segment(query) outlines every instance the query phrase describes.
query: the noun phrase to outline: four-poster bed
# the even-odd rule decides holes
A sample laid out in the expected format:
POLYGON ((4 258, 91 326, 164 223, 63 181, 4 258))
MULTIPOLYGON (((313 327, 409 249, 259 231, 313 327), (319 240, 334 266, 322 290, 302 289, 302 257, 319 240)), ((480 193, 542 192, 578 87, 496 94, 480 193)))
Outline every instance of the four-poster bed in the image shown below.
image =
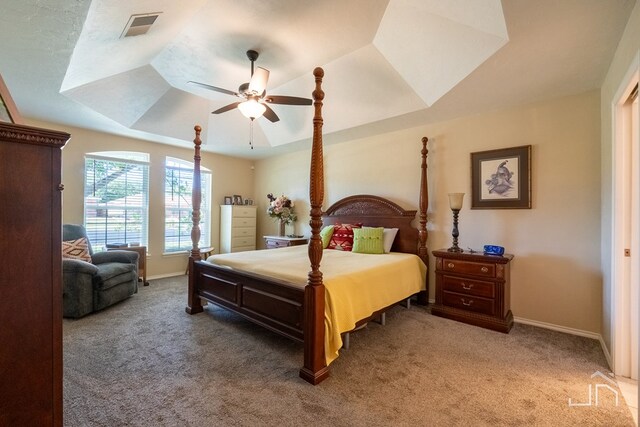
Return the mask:
MULTIPOLYGON (((409 293, 397 299, 393 299, 369 311, 370 315, 356 320, 356 327, 374 318, 392 306, 416 293, 419 303, 426 305, 428 288, 426 269, 428 265, 426 214, 428 202, 426 166, 427 148, 427 137, 422 139, 420 188, 418 230, 411 225, 416 216, 416 211, 407 211, 390 201, 380 197, 368 195, 351 196, 336 202, 323 213, 322 208, 324 193, 322 132, 322 108, 324 96, 321 86, 324 73, 321 68, 315 68, 314 73, 316 86, 313 95, 315 112, 313 120, 313 133, 310 172, 310 215, 311 237, 307 248, 309 264, 307 264, 306 285, 296 286, 291 281, 282 279, 259 270, 237 269, 202 261, 198 247, 201 193, 200 182, 200 127, 196 125, 193 190, 193 226, 191 235, 193 244, 189 261, 189 284, 187 313, 194 314, 203 311, 202 299, 231 310, 264 327, 290 338, 304 343, 304 364, 300 371, 300 377, 314 385, 319 383, 329 375, 327 356, 325 352, 326 336, 331 333, 325 324, 326 308, 330 311, 331 305, 325 306, 325 298, 331 288, 333 277, 327 277, 326 287, 320 267, 323 256, 323 245, 320 233, 323 225, 338 224, 359 224, 372 227, 399 228, 391 251, 416 255, 422 262, 424 267, 421 271, 422 288, 408 286, 409 293)), ((276 252, 299 249, 294 247, 261 252, 276 252)), ((390 282, 389 287, 398 285, 390 282)))

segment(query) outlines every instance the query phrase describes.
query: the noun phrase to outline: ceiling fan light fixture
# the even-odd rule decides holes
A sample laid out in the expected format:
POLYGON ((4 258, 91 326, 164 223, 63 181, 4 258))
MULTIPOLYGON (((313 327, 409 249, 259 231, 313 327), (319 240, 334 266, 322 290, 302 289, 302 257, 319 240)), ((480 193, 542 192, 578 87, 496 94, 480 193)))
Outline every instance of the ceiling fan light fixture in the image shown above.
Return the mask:
POLYGON ((263 115, 267 108, 262 104, 258 102, 254 99, 250 99, 246 101, 238 104, 238 108, 244 116, 252 120, 259 117, 263 115))

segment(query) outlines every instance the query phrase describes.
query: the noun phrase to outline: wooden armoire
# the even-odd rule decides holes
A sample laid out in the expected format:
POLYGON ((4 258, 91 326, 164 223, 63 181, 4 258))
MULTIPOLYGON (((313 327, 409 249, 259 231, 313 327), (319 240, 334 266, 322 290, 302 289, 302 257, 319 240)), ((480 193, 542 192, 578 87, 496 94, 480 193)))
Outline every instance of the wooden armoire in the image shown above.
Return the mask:
POLYGON ((61 236, 61 150, 70 137, 68 133, 0 122, 0 426, 62 426, 62 287, 61 236))

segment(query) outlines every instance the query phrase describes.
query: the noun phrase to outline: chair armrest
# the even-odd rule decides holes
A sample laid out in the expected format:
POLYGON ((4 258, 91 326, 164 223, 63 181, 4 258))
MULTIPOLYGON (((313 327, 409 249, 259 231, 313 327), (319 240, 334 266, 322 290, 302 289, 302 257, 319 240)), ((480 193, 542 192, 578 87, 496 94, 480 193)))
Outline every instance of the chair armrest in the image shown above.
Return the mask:
POLYGON ((91 263, 76 259, 63 259, 63 273, 78 273, 87 274, 91 276, 95 275, 98 271, 97 267, 91 263))
POLYGON ((63 317, 79 318, 94 311, 94 293, 93 280, 99 269, 94 265, 84 261, 73 259, 63 259, 63 290, 62 294, 63 304, 63 317))
POLYGON ((120 250, 115 250, 111 251, 97 252, 92 255, 92 260, 94 264, 101 264, 111 262, 115 262, 133 264, 137 265, 139 256, 137 252, 132 251, 120 250))

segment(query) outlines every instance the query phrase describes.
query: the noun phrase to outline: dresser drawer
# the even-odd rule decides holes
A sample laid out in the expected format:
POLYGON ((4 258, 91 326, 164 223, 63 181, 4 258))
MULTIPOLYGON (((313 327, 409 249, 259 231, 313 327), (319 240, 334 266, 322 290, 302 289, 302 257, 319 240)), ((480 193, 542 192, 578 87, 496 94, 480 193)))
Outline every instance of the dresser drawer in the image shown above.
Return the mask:
POLYGON ((479 296, 487 298, 495 298, 495 284, 492 282, 473 280, 464 278, 444 275, 442 284, 443 290, 473 296, 479 296))
POLYGON ((231 232, 231 236, 232 238, 241 237, 250 237, 254 239, 255 241, 255 228, 253 227, 233 227, 231 232))
POLYGON ((252 247, 255 249, 256 242, 255 241, 255 236, 251 236, 249 237, 235 237, 231 239, 231 246, 232 248, 241 247, 252 247))
POLYGON ((493 299, 479 297, 444 291, 443 294, 443 304, 447 306, 489 315, 494 317, 495 313, 495 304, 493 299))
POLYGON ((495 278, 495 270, 496 272, 495 264, 489 263, 484 263, 468 261, 448 259, 444 259, 442 268, 446 271, 451 272, 476 276, 488 277, 495 278))
POLYGON ((233 247, 230 252, 235 253, 237 252, 252 251, 256 249, 255 246, 241 246, 237 247, 233 247))
POLYGON ((256 226, 256 217, 234 217, 233 219, 232 226, 235 227, 252 227, 252 228, 256 226))
POLYGON ((236 220, 236 218, 256 218, 256 208, 252 207, 233 206, 232 216, 234 217, 234 224, 236 220))

